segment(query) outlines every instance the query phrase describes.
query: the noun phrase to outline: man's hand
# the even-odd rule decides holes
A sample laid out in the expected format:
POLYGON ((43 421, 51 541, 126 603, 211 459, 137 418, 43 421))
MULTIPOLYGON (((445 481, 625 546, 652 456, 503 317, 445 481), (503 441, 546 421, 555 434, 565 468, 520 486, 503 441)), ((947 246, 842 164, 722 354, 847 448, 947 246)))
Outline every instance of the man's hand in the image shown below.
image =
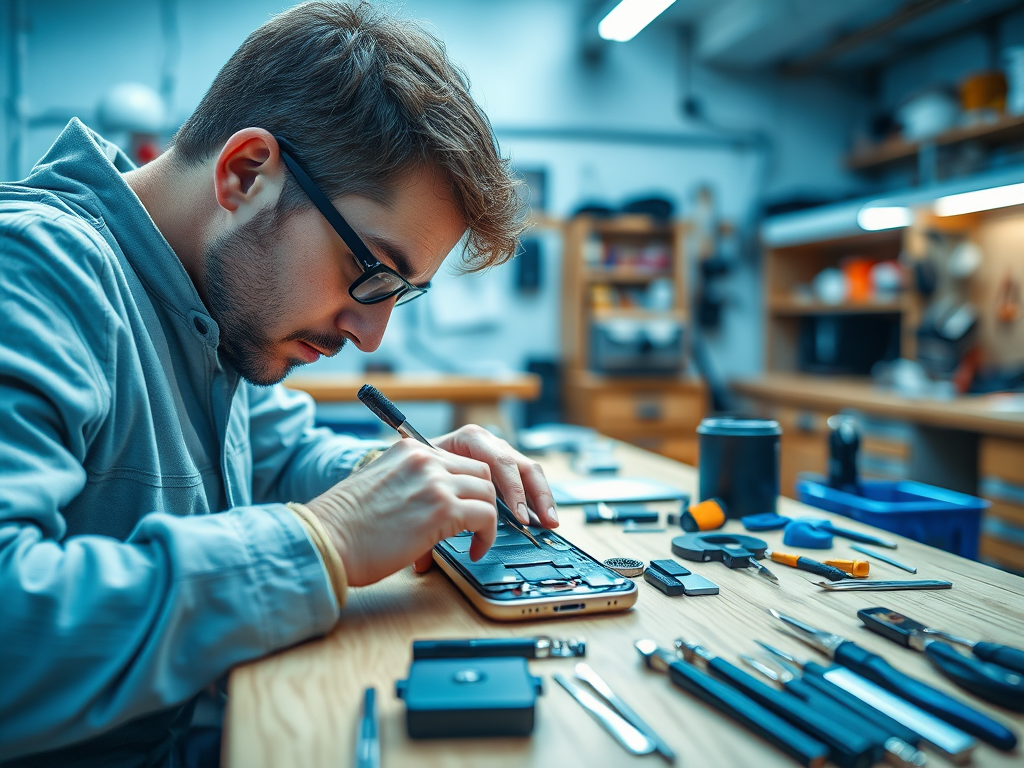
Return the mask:
POLYGON ((482 557, 493 543, 496 535, 497 513, 490 468, 484 461, 429 448, 413 440, 403 439, 384 452, 379 458, 306 505, 325 525, 344 564, 348 582, 352 587, 371 584, 397 571, 426 552, 429 565, 430 551, 438 542, 465 530, 475 532, 469 555, 474 561, 482 557))

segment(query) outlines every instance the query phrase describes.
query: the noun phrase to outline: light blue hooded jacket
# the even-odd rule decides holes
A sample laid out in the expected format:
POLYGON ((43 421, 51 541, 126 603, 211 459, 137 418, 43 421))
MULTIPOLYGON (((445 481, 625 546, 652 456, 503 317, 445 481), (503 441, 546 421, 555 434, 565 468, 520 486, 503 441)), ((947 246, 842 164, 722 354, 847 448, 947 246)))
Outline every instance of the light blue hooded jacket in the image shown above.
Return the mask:
POLYGON ((218 329, 177 257, 120 174, 133 167, 121 152, 74 119, 25 181, 0 185, 0 763, 48 750, 25 764, 131 766, 171 764, 174 736, 187 727, 197 692, 234 666, 328 631, 339 614, 323 564, 298 519, 281 503, 309 500, 346 476, 368 445, 313 428, 313 403, 279 386, 260 388, 244 382, 218 355, 218 329))

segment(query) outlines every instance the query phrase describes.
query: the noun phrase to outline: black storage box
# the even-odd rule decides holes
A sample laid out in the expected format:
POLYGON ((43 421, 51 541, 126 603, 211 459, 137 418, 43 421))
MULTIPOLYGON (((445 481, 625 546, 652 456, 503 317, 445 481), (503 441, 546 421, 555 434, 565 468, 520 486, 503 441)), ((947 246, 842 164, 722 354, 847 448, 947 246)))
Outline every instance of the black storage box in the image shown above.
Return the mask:
POLYGON ((607 374, 630 375, 674 375, 682 371, 684 364, 684 327, 682 323, 674 320, 646 320, 615 318, 617 319, 593 321, 591 328, 591 367, 595 372, 607 374))
POLYGON ((467 658, 463 659, 423 659, 412 662, 408 679, 396 682, 396 694, 406 702, 406 724, 410 738, 437 738, 503 736, 525 736, 533 732, 536 696, 543 692, 540 678, 530 675, 526 658, 467 658))

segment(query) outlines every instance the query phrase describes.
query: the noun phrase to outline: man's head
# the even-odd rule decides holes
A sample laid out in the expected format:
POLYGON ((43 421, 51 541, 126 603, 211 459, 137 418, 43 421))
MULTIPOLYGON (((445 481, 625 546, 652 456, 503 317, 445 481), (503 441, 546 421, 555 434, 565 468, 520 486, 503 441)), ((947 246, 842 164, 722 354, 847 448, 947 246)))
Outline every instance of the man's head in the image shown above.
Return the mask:
POLYGON ((346 339, 367 351, 378 346, 395 300, 361 305, 348 292, 364 270, 287 168, 276 137, 285 138, 296 159, 377 259, 414 284, 426 284, 460 240, 465 242, 464 270, 476 270, 511 259, 523 227, 523 214, 509 162, 499 155, 488 121, 469 95, 468 80, 447 58, 442 43, 411 22, 386 17, 368 5, 313 2, 291 9, 254 31, 223 68, 199 106, 174 138, 172 157, 181 168, 212 170, 217 211, 205 236, 197 286, 221 327, 222 351, 246 379, 265 385, 280 380, 292 366, 338 351, 346 339))

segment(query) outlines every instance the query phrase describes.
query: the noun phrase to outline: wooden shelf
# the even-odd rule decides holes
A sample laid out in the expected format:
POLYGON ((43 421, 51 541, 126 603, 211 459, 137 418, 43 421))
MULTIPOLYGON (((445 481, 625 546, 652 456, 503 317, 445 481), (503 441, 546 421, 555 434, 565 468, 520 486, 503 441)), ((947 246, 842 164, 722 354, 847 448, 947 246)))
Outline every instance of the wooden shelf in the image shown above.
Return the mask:
POLYGON ((925 143, 937 146, 949 146, 969 141, 981 141, 988 144, 996 145, 1024 141, 1024 116, 1006 116, 995 122, 955 128, 937 135, 926 142, 911 142, 898 137, 871 147, 856 150, 847 156, 845 164, 849 170, 865 171, 914 158, 925 143))
POLYGON ((815 301, 810 302, 787 296, 776 296, 769 299, 768 310, 771 314, 796 316, 832 314, 897 314, 905 311, 906 307, 904 302, 900 300, 881 302, 877 301, 863 302, 848 302, 836 305, 815 301))
POLYGON ((685 313, 680 310, 655 311, 639 308, 612 307, 610 308, 592 308, 591 313, 592 317, 599 320, 618 319, 659 320, 663 319, 685 321, 685 313))
POLYGON ((642 284, 661 279, 672 279, 673 275, 671 272, 650 272, 631 268, 599 269, 592 268, 584 270, 583 275, 587 282, 592 283, 642 284))

